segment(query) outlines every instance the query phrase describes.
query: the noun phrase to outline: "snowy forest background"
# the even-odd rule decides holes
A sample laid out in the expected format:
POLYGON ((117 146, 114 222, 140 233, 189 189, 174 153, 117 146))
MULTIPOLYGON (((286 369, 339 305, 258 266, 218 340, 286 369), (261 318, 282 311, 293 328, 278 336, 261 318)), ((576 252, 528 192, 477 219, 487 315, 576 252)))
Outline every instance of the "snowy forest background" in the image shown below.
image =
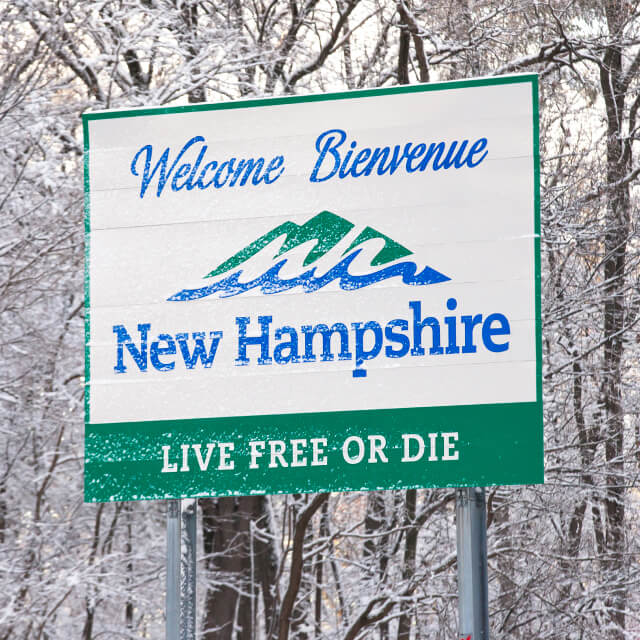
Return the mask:
MULTIPOLYGON (((527 71, 540 73, 546 485, 530 487, 492 487, 487 490, 491 628, 493 639, 636 640, 640 635, 639 495, 640 445, 638 204, 640 76, 640 9, 637 0, 0 0, 0 639, 50 640, 163 637, 166 504, 158 502, 83 505, 83 199, 81 113, 88 110, 384 86, 527 71)), ((454 497, 451 490, 200 499, 199 622, 203 640, 455 639, 457 620, 454 497)))

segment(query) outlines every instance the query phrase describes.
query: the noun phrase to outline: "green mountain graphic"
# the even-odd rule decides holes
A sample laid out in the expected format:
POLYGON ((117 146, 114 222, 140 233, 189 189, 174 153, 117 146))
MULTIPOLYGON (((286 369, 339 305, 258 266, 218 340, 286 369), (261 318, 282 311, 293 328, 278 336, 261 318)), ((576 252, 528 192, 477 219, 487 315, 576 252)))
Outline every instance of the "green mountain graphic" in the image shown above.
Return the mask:
MULTIPOLYGON (((353 223, 329 211, 323 211, 301 225, 289 221, 279 225, 256 240, 218 266, 204 277, 214 277, 229 271, 251 258, 278 237, 286 235, 286 239, 280 249, 273 257, 274 259, 308 241, 315 240, 316 243, 305 258, 303 265, 308 266, 323 256, 337 245, 354 227, 353 223)), ((357 237, 343 254, 345 255, 356 247, 372 239, 382 238, 386 243, 372 260, 371 266, 379 266, 412 254, 410 250, 369 226, 367 226, 357 237)))

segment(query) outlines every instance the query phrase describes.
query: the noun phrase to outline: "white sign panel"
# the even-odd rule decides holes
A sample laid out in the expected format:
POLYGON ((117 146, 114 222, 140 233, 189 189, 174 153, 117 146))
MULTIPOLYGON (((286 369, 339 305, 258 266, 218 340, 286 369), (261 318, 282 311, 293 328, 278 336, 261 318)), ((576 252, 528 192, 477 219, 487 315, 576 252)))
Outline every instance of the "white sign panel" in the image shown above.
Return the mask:
MULTIPOLYGON (((87 159, 87 353, 89 388, 87 408, 87 496, 96 500, 295 489, 290 439, 320 437, 324 457, 344 446, 319 428, 348 433, 349 415, 366 416, 381 410, 410 411, 418 427, 448 409, 483 405, 491 422, 501 422, 500 411, 525 410, 537 454, 524 479, 496 476, 495 483, 542 480, 541 456, 537 156, 537 85, 535 75, 506 78, 328 95, 90 114, 84 118, 87 159), (221 469, 198 480, 167 471, 184 444, 195 462, 194 429, 199 430, 201 463, 209 443, 220 443, 217 425, 224 425, 226 440, 235 441, 233 474, 221 469), (148 467, 149 489, 136 491, 131 477, 116 486, 103 478, 109 464, 122 464, 133 445, 112 435, 133 423, 154 425, 139 462, 148 467), (272 468, 273 479, 258 463, 274 441, 289 443, 272 468), (264 474, 256 484, 228 480, 253 468, 264 474)), ((468 484, 470 471, 463 463, 478 436, 462 435, 454 418, 445 433, 457 433, 455 466, 415 484, 468 484)), ((379 487, 362 468, 355 483, 343 475, 336 488, 379 487)), ((377 433, 391 449, 400 453, 407 433, 377 433)), ((408 484, 391 478, 389 487, 408 484)), ((428 449, 430 435, 420 436, 428 449)))

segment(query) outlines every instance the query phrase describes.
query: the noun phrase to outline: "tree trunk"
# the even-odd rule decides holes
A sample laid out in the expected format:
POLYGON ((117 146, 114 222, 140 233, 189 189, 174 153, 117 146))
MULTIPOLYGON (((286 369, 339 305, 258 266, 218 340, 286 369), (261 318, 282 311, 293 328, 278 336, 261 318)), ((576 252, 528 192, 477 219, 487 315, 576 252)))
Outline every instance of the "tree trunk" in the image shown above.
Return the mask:
POLYGON ((307 533, 309 524, 313 516, 328 498, 329 493, 316 494, 308 505, 301 511, 294 524, 289 581, 287 590, 284 596, 279 616, 278 640, 288 640, 292 621, 292 615, 302 579, 304 563, 304 543, 307 533))
MULTIPOLYGON (((389 560, 388 535, 385 535, 384 530, 389 528, 387 521, 387 516, 385 502, 385 493, 377 491, 367 493, 367 505, 365 521, 365 533, 369 536, 365 540, 363 550, 364 563, 368 568, 372 580, 376 580, 383 585, 386 581, 387 569, 389 560)), ((380 640, 389 640, 389 623, 384 621, 378 625, 380 640)))
POLYGON ((203 540, 207 571, 212 574, 215 586, 211 585, 206 591, 204 613, 204 640, 231 640, 235 628, 237 640, 250 640, 256 636, 255 616, 258 606, 259 589, 262 590, 264 608, 266 637, 271 638, 275 633, 274 615, 277 598, 277 563, 272 543, 273 537, 270 527, 264 495, 233 498, 205 499, 200 500, 203 515, 202 520, 203 540), (255 536, 252 527, 261 531, 255 536))
MULTIPOLYGON (((405 589, 407 588, 406 584, 411 580, 415 572, 416 564, 416 556, 418 532, 418 528, 415 521, 416 517, 416 503, 417 493, 415 489, 408 489, 405 494, 405 545, 402 576, 405 583, 405 589)), ((398 627, 397 640, 410 640, 412 613, 410 609, 410 603, 404 600, 401 605, 401 615, 398 622, 398 627)))
POLYGON ((626 22, 628 8, 620 1, 606 3, 606 14, 610 37, 617 43, 607 46, 600 68, 600 80, 605 101, 607 121, 607 175, 608 191, 604 245, 604 338, 602 404, 604 410, 606 435, 605 454, 607 468, 605 506, 607 560, 606 564, 609 592, 606 602, 612 624, 610 632, 613 640, 621 640, 625 637, 626 581, 624 556, 625 548, 624 429, 624 411, 622 401, 622 375, 621 364, 624 350, 623 331, 625 316, 624 290, 626 266, 626 251, 629 234, 630 200, 629 185, 623 180, 630 171, 631 154, 627 152, 623 129, 625 98, 628 87, 624 77, 622 48, 623 28, 626 22))
POLYGON ((206 593, 204 611, 204 640, 231 640, 235 620, 238 592, 235 584, 242 569, 242 558, 234 516, 237 506, 237 498, 201 499, 203 543, 206 560, 206 570, 213 575, 217 586, 209 586, 206 593))

